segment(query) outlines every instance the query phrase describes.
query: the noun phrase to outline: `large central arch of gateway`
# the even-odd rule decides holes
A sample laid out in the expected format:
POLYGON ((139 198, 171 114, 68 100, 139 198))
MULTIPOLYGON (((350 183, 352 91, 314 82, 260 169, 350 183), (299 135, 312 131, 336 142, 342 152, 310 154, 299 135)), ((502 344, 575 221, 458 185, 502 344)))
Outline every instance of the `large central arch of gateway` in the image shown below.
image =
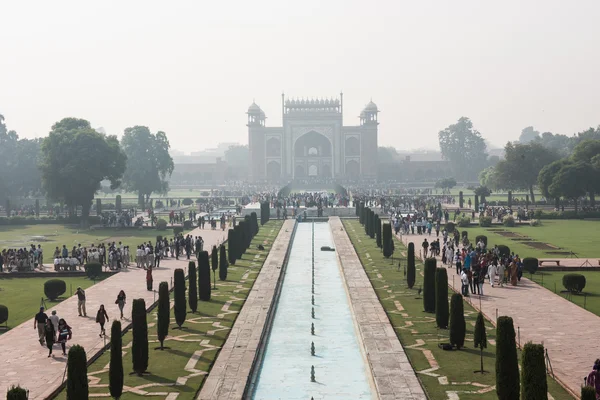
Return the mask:
POLYGON ((343 126, 343 94, 337 99, 286 100, 282 94, 282 127, 266 127, 266 115, 259 106, 254 103, 248 109, 248 123, 250 158, 250 174, 253 181, 269 180, 274 182, 293 179, 330 178, 348 179, 371 178, 376 177, 377 153, 378 109, 372 101, 364 108, 359 117, 360 124, 356 126, 343 126))

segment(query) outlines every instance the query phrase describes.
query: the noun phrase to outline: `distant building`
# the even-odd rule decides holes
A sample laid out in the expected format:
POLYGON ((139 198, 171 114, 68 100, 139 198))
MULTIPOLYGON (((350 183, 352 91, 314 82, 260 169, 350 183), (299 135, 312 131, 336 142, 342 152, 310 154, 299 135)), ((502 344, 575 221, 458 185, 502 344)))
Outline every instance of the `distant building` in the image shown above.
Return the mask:
POLYGON ((282 127, 266 127, 266 113, 254 102, 248 109, 248 129, 250 160, 250 178, 254 181, 266 180, 273 181, 314 178, 342 178, 346 179, 375 178, 377 174, 378 126, 378 107, 371 101, 360 114, 358 126, 343 126, 343 95, 338 99, 285 100, 282 94, 282 127))

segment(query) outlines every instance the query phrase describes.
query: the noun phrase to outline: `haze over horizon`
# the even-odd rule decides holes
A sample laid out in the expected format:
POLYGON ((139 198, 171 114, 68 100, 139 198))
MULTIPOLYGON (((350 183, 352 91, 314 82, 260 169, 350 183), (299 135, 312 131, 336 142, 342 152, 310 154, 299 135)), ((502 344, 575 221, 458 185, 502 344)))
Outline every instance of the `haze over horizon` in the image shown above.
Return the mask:
POLYGON ((595 22, 600 11, 600 1, 582 0, 572 4, 559 1, 506 1, 498 7, 473 0, 410 2, 336 0, 290 3, 272 0, 211 3, 184 1, 174 4, 152 1, 82 3, 71 0, 58 3, 41 2, 5 2, 0 33, 3 40, 3 61, 0 65, 0 109, 8 128, 27 138, 45 136, 55 122, 65 117, 81 117, 119 137, 127 126, 140 125, 167 132, 172 148, 189 152, 213 147, 222 142, 247 143, 246 110, 253 100, 267 113, 267 127, 281 124, 281 93, 296 98, 338 97, 344 91, 344 124, 355 125, 362 107, 371 99, 381 108, 379 144, 404 149, 438 149, 438 132, 465 115, 492 145, 501 147, 509 140, 516 140, 524 127, 532 125, 536 130, 570 135, 600 124, 599 69, 600 26, 595 22))

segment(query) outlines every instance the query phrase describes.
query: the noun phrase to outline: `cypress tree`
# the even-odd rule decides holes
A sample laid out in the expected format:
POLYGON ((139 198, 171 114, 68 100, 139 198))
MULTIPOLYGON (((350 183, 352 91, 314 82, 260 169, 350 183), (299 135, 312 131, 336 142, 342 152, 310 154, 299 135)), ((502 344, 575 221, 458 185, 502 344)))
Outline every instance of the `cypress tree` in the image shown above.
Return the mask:
POLYGON ((363 202, 361 202, 360 205, 359 224, 364 225, 365 223, 366 213, 366 209, 363 202))
POLYGON ((456 293, 451 296, 449 330, 450 344, 457 347, 457 349, 461 349, 464 345, 466 330, 466 324, 464 316, 464 307, 462 295, 456 293))
POLYGON ((226 281, 227 277, 228 268, 228 264, 226 254, 226 249, 224 244, 221 244, 220 249, 220 255, 219 272, 219 276, 221 281, 226 281))
POLYGON ((170 323, 170 298, 168 282, 163 281, 159 285, 159 297, 157 313, 157 337, 160 343, 160 349, 163 350, 164 348, 164 341, 168 334, 169 327, 170 323))
POLYGON ((382 236, 381 238, 382 230, 382 224, 380 219, 378 215, 376 215, 375 224, 375 232, 376 244, 378 248, 382 248, 382 236))
POLYGON ((482 313, 479 311, 476 321, 474 332, 474 347, 480 349, 480 372, 482 373, 484 372, 483 365, 483 349, 487 347, 487 335, 485 325, 485 321, 482 313))
POLYGON ((119 320, 113 320, 111 328, 111 348, 109 368, 109 388, 110 394, 113 398, 118 399, 121 397, 123 390, 124 375, 123 371, 122 350, 122 343, 121 324, 119 320))
POLYGON ((365 228, 365 232, 369 237, 370 235, 371 219, 372 217, 371 210, 368 208, 367 208, 365 224, 364 226, 365 228))
POLYGON ((28 396, 27 391, 19 386, 15 386, 13 385, 7 392, 6 400, 28 400, 28 396))
POLYGON ((194 261, 189 261, 188 274, 189 287, 188 298, 188 304, 193 314, 197 311, 198 294, 197 296, 197 279, 196 266, 194 261))
POLYGON ((250 248, 251 242, 254 236, 252 230, 252 224, 250 216, 245 216, 244 221, 245 219, 246 236, 246 240, 245 245, 246 249, 250 248))
POLYGON ((355 214, 358 218, 360 214, 360 204, 359 202, 355 202, 355 214))
POLYGON ((373 210, 371 210, 370 213, 370 220, 369 235, 371 239, 374 239, 375 237, 375 219, 377 216, 373 210))
MULTIPOLYGON (((177 324, 180 329, 185 321, 187 311, 186 304, 186 290, 185 277, 183 269, 179 268, 174 270, 174 309, 175 319, 177 324)), ((201 254, 202 252, 198 253, 201 254)))
MULTIPOLYGON (((99 216, 102 214, 102 207, 101 200, 102 199, 98 198, 96 200, 96 215, 99 216)), ((39 207, 39 200, 36 199, 36 206, 39 207)), ((37 208, 36 211, 37 213, 37 208)))
POLYGON ((236 260, 240 260, 242 257, 245 250, 244 251, 243 244, 244 239, 243 237, 244 233, 244 229, 240 224, 244 221, 240 221, 236 227, 235 228, 235 244, 236 256, 236 260))
POLYGON ((385 258, 391 257, 393 253, 393 242, 392 244, 393 238, 391 224, 389 223, 384 223, 382 228, 383 254, 385 258))
POLYGON ((410 289, 414 286, 416 277, 415 257, 414 250, 414 243, 410 241, 408 245, 407 256, 407 274, 406 276, 408 288, 410 289))
MULTIPOLYGON (((40 210, 40 206, 39 199, 36 199, 35 202, 35 213, 37 218, 39 218, 40 210)), ((99 198, 98 200, 100 200, 99 198)), ((100 202, 101 204, 101 201, 100 202)))
POLYGON ((436 293, 435 304, 436 322, 438 327, 444 329, 448 329, 449 316, 448 293, 448 283, 447 268, 437 268, 435 274, 435 287, 436 293))
POLYGON ((121 212, 121 195, 117 195, 116 197, 115 204, 116 212, 119 213, 121 212))
POLYGON ((423 292, 423 304, 425 312, 434 313, 436 308, 435 297, 435 285, 436 263, 436 258, 426 258, 424 265, 423 292))
POLYGON ((520 380, 518 364, 517 348, 515 338, 515 332, 512 318, 507 316, 500 316, 497 321, 496 340, 496 390, 499 400, 512 400, 519 399, 520 391, 520 380))
POLYGON ((134 299, 132 306, 132 321, 133 339, 131 351, 133 364, 133 371, 137 373, 140 376, 148 369, 148 332, 146 308, 144 299, 134 299))
POLYGON ((238 241, 240 254, 238 258, 239 259, 246 250, 247 248, 246 244, 248 240, 247 239, 246 234, 247 236, 246 221, 244 220, 239 222, 238 228, 239 234, 238 241))
POLYGON ((218 269, 219 265, 219 256, 217 247, 214 244, 212 249, 211 256, 211 265, 213 273, 213 279, 214 289, 216 289, 216 270, 218 269))
POLYGON ((228 256, 229 262, 231 265, 235 265, 236 260, 235 243, 235 230, 230 228, 228 231, 228 237, 227 241, 228 245, 228 256))
POLYGON ((596 400, 596 393, 595 388, 594 388, 590 386, 583 386, 581 389, 581 400, 596 400))
POLYGON ((521 369, 522 388, 521 398, 527 400, 548 400, 548 388, 545 361, 544 346, 540 344, 534 344, 530 342, 523 347, 521 369))
POLYGON ((67 381, 66 386, 67 400, 85 400, 89 398, 89 391, 87 373, 87 359, 85 349, 79 345, 74 345, 69 349, 67 364, 67 381))
POLYGON ((252 212, 251 214, 251 218, 253 235, 254 237, 259 231, 259 226, 257 220, 257 216, 256 212, 252 212))
POLYGON ((7 197, 5 205, 5 209, 7 217, 10 217, 11 212, 10 208, 11 204, 10 205, 10 201, 7 197))
POLYGON ((211 297, 210 272, 210 265, 209 256, 207 251, 203 251, 199 253, 198 266, 198 289, 199 299, 202 301, 210 301, 211 297))
POLYGON ((459 193, 459 207, 462 208, 463 208, 464 202, 463 196, 463 192, 461 190, 459 193))
POLYGON ((509 190, 508 193, 508 197, 507 204, 508 208, 512 208, 512 191, 509 190))
POLYGON ((474 196, 474 209, 477 213, 479 210, 479 197, 476 193, 474 196))

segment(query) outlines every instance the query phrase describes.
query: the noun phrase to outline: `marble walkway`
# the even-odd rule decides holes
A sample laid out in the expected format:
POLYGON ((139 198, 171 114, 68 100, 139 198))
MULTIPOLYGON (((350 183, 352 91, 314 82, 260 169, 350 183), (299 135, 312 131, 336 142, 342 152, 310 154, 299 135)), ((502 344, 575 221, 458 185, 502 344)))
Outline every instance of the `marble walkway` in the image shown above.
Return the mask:
MULTIPOLYGON (((110 341, 110 337, 103 338, 99 337, 100 326, 95 322, 95 316, 100 304, 104 304, 110 319, 105 326, 108 335, 113 318, 119 317, 119 311, 114 302, 119 291, 124 289, 128 300, 124 311, 123 330, 130 325, 131 306, 133 299, 143 298, 149 308, 157 298, 157 293, 146 290, 145 271, 133 266, 87 289, 86 298, 87 317, 79 317, 77 310, 77 297, 73 296, 46 311, 49 316, 52 310, 56 310, 59 317, 64 318, 73 329, 73 337, 67 344, 67 349, 77 343, 86 349, 88 360, 99 352, 110 341)), ((30 391, 29 399, 44 399, 62 384, 66 363, 59 345, 54 345, 54 358, 47 358, 48 350, 46 346, 40 346, 33 325, 33 316, 37 310, 32 310, 32 319, 0 336, 0 353, 3 359, 0 371, 0 394, 5 393, 10 386, 19 384, 30 391)), ((161 260, 160 268, 153 271, 154 289, 158 291, 158 286, 161 281, 168 281, 170 286, 175 268, 187 269, 188 261, 184 257, 179 260, 170 259, 161 260)), ((227 231, 195 228, 190 234, 203 237, 205 250, 221 243, 226 239, 227 231)))

